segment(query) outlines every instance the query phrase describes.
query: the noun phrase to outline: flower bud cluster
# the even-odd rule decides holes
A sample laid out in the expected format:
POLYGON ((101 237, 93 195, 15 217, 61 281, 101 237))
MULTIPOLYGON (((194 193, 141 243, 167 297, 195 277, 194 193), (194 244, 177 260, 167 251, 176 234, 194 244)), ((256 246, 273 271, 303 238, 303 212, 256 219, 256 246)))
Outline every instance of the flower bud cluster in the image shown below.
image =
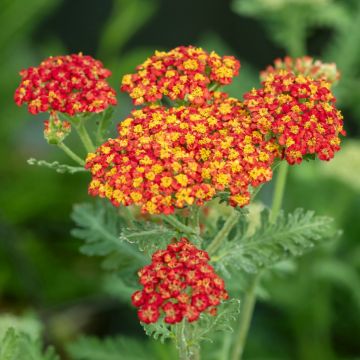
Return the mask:
POLYGON ((66 137, 70 134, 71 130, 71 124, 67 121, 61 121, 58 117, 56 113, 51 113, 50 115, 50 119, 45 121, 44 122, 44 136, 48 143, 51 144, 59 144, 63 142, 66 137))

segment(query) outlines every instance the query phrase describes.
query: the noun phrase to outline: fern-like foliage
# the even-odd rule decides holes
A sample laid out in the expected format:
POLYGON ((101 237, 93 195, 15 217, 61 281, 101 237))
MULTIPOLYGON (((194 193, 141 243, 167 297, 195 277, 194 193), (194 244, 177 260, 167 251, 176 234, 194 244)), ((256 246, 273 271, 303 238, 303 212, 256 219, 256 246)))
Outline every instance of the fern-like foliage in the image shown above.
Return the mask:
POLYGON ((212 316, 208 314, 201 314, 199 321, 193 324, 194 329, 192 335, 193 333, 192 341, 196 343, 205 340, 212 341, 211 335, 218 331, 223 332, 233 332, 232 324, 237 318, 240 312, 240 301, 237 299, 232 299, 224 302, 218 307, 216 316, 212 316))
POLYGON ((173 230, 160 224, 149 222, 134 222, 132 227, 124 228, 121 232, 120 236, 120 240, 136 244, 139 248, 142 251, 146 254, 151 254, 158 249, 165 248, 169 243, 178 233, 173 230))
POLYGON ((60 359, 53 348, 50 347, 43 351, 43 347, 40 341, 31 339, 27 334, 20 332, 16 332, 14 328, 9 328, 5 335, 0 343, 0 360, 58 360, 60 359))
MULTIPOLYGON (((196 322, 190 323, 185 322, 189 328, 189 332, 192 336, 189 340, 193 345, 205 340, 212 341, 211 336, 217 331, 226 332, 233 332, 232 323, 237 317, 240 311, 240 301, 236 299, 232 299, 224 302, 217 308, 217 313, 215 317, 208 314, 202 313, 200 317, 196 322)), ((152 337, 156 340, 160 340, 163 344, 167 339, 175 339, 176 330, 175 329, 177 325, 170 325, 161 320, 152 324, 142 324, 147 335, 152 337)))
POLYGON ((267 208, 261 212, 261 219, 260 224, 252 234, 248 232, 248 223, 245 217, 240 218, 234 237, 228 240, 226 244, 217 255, 213 257, 214 264, 221 268, 233 270, 241 270, 250 273, 255 273, 265 267, 270 267, 281 261, 290 257, 300 256, 311 249, 316 245, 327 239, 334 237, 335 233, 332 229, 332 225, 333 219, 323 216, 316 216, 313 211, 305 211, 302 209, 297 209, 292 213, 285 215, 282 211, 275 222, 271 223, 269 218, 270 212, 267 208))
POLYGON ((158 322, 150 324, 141 323, 143 327, 145 332, 148 336, 152 337, 156 340, 160 340, 163 344, 167 339, 174 339, 175 337, 175 333, 173 330, 173 326, 171 326, 163 321, 158 321, 158 322))
POLYGON ((73 210, 72 217, 78 227, 72 230, 72 235, 85 241, 85 244, 81 246, 80 251, 89 256, 105 256, 104 267, 111 270, 123 270, 129 268, 140 268, 145 262, 145 258, 141 252, 133 245, 119 238, 122 227, 125 227, 125 220, 119 214, 116 208, 108 204, 98 202, 96 205, 87 203, 83 204, 75 205, 73 210))
POLYGON ((104 340, 101 340, 94 337, 83 337, 67 346, 67 351, 73 360, 140 360, 147 359, 151 360, 155 358, 149 347, 145 342, 123 337, 112 338, 108 338, 104 340))

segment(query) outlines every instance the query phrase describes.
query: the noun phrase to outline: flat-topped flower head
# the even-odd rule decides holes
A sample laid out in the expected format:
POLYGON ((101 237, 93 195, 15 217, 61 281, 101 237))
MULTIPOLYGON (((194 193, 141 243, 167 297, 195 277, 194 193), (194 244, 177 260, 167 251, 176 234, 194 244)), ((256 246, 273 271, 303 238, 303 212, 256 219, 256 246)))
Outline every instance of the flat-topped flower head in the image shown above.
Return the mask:
POLYGON ((147 323, 154 323, 162 319, 169 324, 175 324, 185 319, 189 322, 196 321, 203 311, 211 315, 216 315, 216 307, 224 300, 228 298, 224 282, 215 272, 213 267, 208 264, 209 256, 206 252, 197 248, 186 239, 182 238, 177 242, 168 245, 167 250, 159 250, 153 254, 151 264, 144 267, 138 272, 139 282, 142 286, 142 290, 136 291, 132 296, 132 304, 138 308, 138 315, 141 322, 147 323))
POLYGON ((90 169, 93 177, 89 187, 89 194, 96 196, 107 197, 116 206, 139 205, 143 213, 172 213, 175 208, 181 208, 194 204, 201 205, 215 196, 218 192, 226 190, 230 191, 230 204, 234 206, 245 206, 250 200, 249 186, 256 186, 272 178, 271 166, 277 146, 265 141, 265 137, 257 130, 253 128, 252 120, 243 108, 241 103, 234 99, 227 99, 218 93, 219 103, 198 107, 189 107, 167 108, 159 106, 152 106, 133 111, 130 117, 119 124, 119 136, 115 139, 110 139, 93 153, 89 154, 85 167, 90 169))
POLYGON ((71 115, 90 112, 95 113, 103 111, 109 106, 117 103, 115 92, 109 85, 105 79, 111 75, 110 71, 104 68, 101 62, 80 53, 71 55, 52 57, 45 60, 37 67, 31 67, 20 72, 22 80, 15 92, 14 98, 17 105, 27 104, 29 113, 36 114, 40 112, 56 111, 71 115))
POLYGON ((339 80, 340 74, 337 68, 335 63, 324 63, 319 60, 315 60, 311 57, 307 56, 296 58, 292 58, 287 56, 283 59, 278 58, 274 61, 274 65, 268 66, 265 70, 260 73, 260 77, 261 81, 265 81, 270 74, 275 75, 273 74, 278 73, 282 70, 292 71, 296 75, 302 75, 312 77, 310 78, 321 80, 319 79, 325 80, 331 84, 339 80))
POLYGON ((202 49, 191 46, 180 46, 168 52, 164 52, 156 51, 154 55, 149 58, 142 64, 136 68, 136 73, 125 75, 122 80, 121 90, 129 93, 135 105, 154 102, 160 100, 165 96, 173 100, 184 100, 192 104, 202 104, 211 98, 212 89, 218 85, 226 85, 230 83, 233 77, 237 75, 241 64, 232 56, 220 56, 214 52, 208 53, 202 49))
POLYGON ((330 160, 340 148, 340 142, 339 134, 344 135, 342 115, 335 105, 335 98, 330 90, 330 83, 324 80, 318 80, 300 75, 295 75, 292 71, 282 70, 273 74, 269 74, 261 89, 255 89, 244 95, 244 103, 260 132, 275 140, 281 146, 282 156, 291 164, 300 163, 306 155, 316 155, 321 160, 330 160))

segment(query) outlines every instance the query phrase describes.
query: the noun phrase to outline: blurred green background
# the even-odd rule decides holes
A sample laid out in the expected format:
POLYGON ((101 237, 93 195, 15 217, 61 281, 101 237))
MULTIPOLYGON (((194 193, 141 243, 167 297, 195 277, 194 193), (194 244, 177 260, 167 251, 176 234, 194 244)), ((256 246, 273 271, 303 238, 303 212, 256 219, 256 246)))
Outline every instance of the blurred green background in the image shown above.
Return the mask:
MULTIPOLYGON (((344 234, 338 240, 294 262, 283 264, 281 271, 274 270, 265 280, 265 289, 257 306, 245 359, 299 359, 303 360, 360 359, 360 142, 358 138, 360 130, 360 3, 356 0, 333 1, 329 0, 182 0, 0 0, 0 153, 0 312, 41 319, 45 328, 46 339, 62 351, 65 343, 72 340, 81 332, 100 336, 122 334, 139 337, 143 336, 134 310, 114 296, 116 289, 109 289, 109 282, 100 269, 99 260, 86 258, 78 252, 80 241, 69 236, 73 225, 70 216, 73 203, 88 201, 87 190, 88 174, 81 173, 73 175, 58 174, 51 170, 28 165, 26 161, 29 157, 70 163, 58 150, 47 145, 42 135, 42 116, 34 117, 28 114, 25 108, 17 108, 13 101, 13 93, 19 82, 18 71, 36 65, 45 57, 82 51, 100 59, 113 73, 110 81, 118 92, 122 74, 130 72, 156 49, 168 49, 181 45, 193 44, 225 54, 238 56, 242 65, 240 75, 228 89, 232 95, 240 98, 244 92, 259 84, 258 73, 275 59, 289 53, 296 56, 306 54, 337 63, 343 77, 335 91, 345 118, 345 127, 348 133, 341 151, 331 163, 312 162, 292 167, 286 191, 285 208, 289 210, 299 207, 316 210, 318 214, 333 216, 344 234)), ((131 104, 126 95, 120 94, 116 115, 118 119, 130 111, 131 104)), ((265 187, 262 200, 267 204, 271 198, 271 184, 265 187)), ((0 329, 9 320, 0 314, 0 329)), ((82 151, 73 136, 72 145, 82 151)))

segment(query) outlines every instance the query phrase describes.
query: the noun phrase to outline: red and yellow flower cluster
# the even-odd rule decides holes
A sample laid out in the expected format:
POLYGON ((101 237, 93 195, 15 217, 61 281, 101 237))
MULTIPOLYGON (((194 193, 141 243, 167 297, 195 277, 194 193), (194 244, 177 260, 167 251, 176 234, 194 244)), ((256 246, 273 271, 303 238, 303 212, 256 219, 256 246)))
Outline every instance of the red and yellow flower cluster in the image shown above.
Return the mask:
POLYGON ((190 46, 186 47, 182 46, 174 49, 168 52, 157 52, 142 64, 138 66, 136 74, 129 74, 124 76, 122 82, 121 90, 129 93, 135 105, 139 105, 160 100, 165 96, 173 100, 184 100, 190 103, 200 105, 211 99, 212 94, 212 89, 218 85, 225 85, 230 83, 233 77, 237 75, 241 64, 232 56, 220 56, 214 52, 208 53, 202 49, 190 46))
POLYGON ((117 103, 115 92, 109 85, 105 79, 110 76, 111 72, 103 67, 102 63, 89 56, 85 56, 80 53, 71 55, 63 56, 51 57, 45 60, 37 67, 31 67, 20 72, 22 79, 20 85, 16 90, 14 98, 17 105, 28 104, 28 111, 33 114, 38 114, 39 112, 56 111, 72 115, 80 113, 92 112, 96 113, 104 110, 110 105, 114 105, 117 103))
POLYGON ((89 154, 86 163, 86 168, 90 169, 93 177, 89 187, 89 194, 108 198, 116 206, 140 205, 143 212, 152 214, 161 213, 170 214, 175 209, 194 204, 201 205, 212 198, 220 191, 226 190, 230 192, 230 204, 234 206, 245 206, 250 200, 249 185, 254 187, 271 179, 272 174, 271 165, 278 152, 276 143, 265 140, 265 135, 257 130, 251 118, 244 109, 242 103, 221 93, 216 93, 214 103, 199 107, 183 106, 168 108, 156 105, 149 106, 132 112, 131 116, 119 124, 119 136, 115 139, 110 139, 93 153, 89 154))
POLYGON ((136 291, 132 296, 132 304, 138 308, 138 315, 141 322, 148 323, 153 323, 163 317, 165 322, 171 324, 180 322, 185 318, 188 322, 196 321, 202 312, 206 312, 212 315, 216 315, 216 307, 223 300, 227 299, 228 295, 224 287, 224 282, 215 272, 212 266, 208 265, 209 257, 206 252, 198 249, 184 238, 177 242, 169 245, 166 250, 159 250, 153 254, 151 264, 146 266, 139 271, 139 281, 143 288, 141 291, 136 291))
POLYGON ((276 59, 274 62, 274 66, 270 65, 265 70, 260 73, 260 80, 265 81, 269 75, 273 75, 280 72, 283 70, 291 71, 296 75, 301 75, 308 76, 314 79, 320 79, 325 80, 332 84, 340 79, 340 74, 337 68, 335 63, 324 63, 319 60, 315 60, 311 57, 307 56, 296 58, 295 59, 287 56, 283 59, 276 59))
POLYGON ((260 132, 265 134, 280 145, 283 159, 284 157, 290 164, 301 163, 305 155, 316 154, 320 160, 330 160, 340 148, 340 141, 339 134, 345 135, 343 128, 343 117, 335 105, 335 98, 330 90, 330 83, 322 79, 316 80, 309 76, 295 75, 293 71, 283 70, 268 74, 262 88, 253 90, 244 95, 244 104, 260 132))

